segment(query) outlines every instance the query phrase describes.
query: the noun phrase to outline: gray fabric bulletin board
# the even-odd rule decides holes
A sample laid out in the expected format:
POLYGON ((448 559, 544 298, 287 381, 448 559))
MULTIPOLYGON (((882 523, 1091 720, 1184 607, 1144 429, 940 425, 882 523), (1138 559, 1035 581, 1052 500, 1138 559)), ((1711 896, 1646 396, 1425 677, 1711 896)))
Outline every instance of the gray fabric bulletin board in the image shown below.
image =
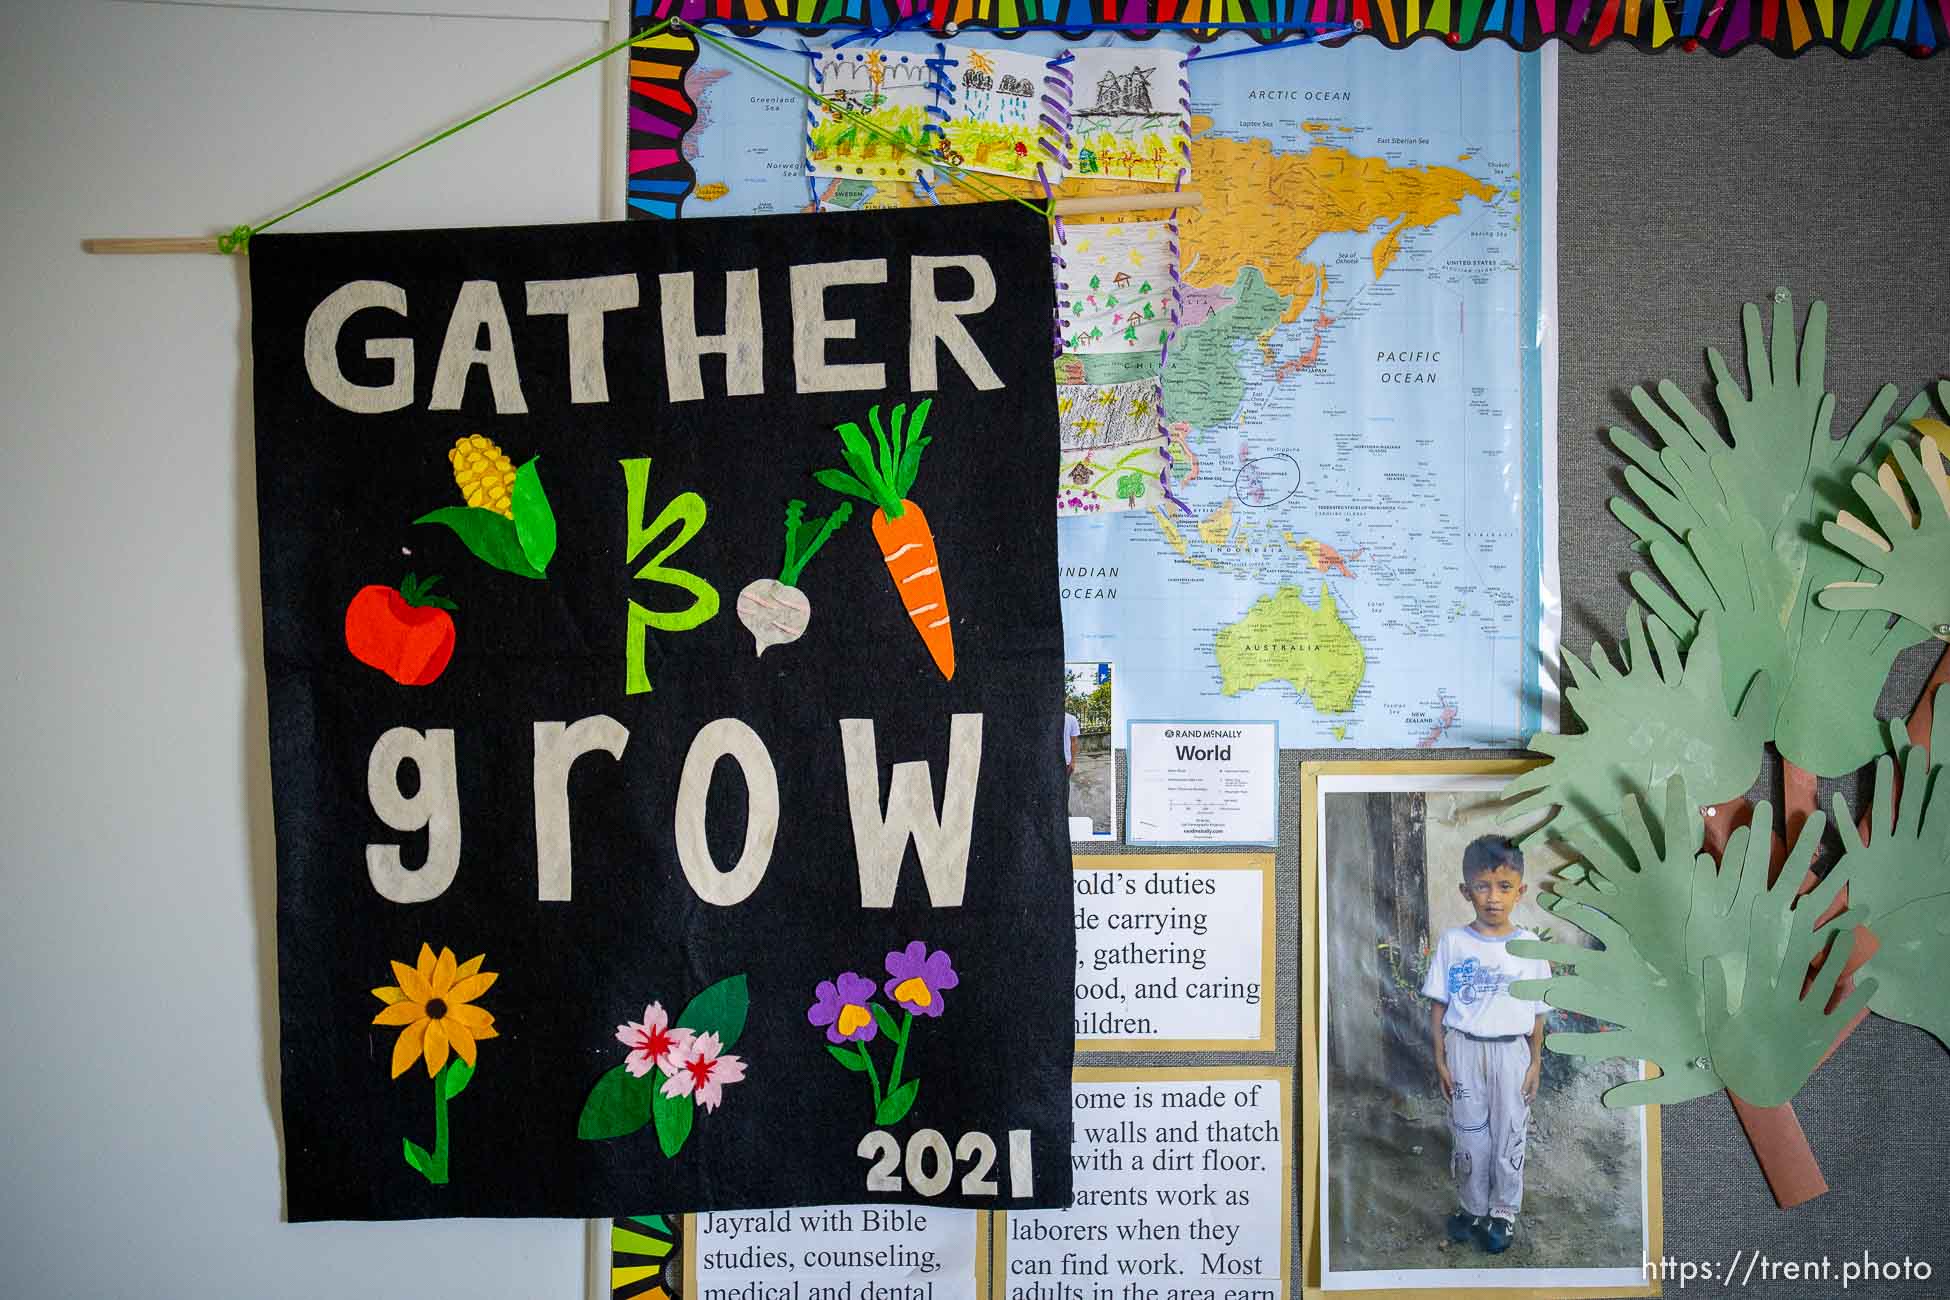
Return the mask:
MULTIPOLYGON (((1799 316, 1816 296, 1830 305, 1828 384, 1843 428, 1884 381, 1898 384, 1904 399, 1950 370, 1950 75, 1895 55, 1848 63, 1836 58, 1644 56, 1625 51, 1560 61, 1560 518, 1565 646, 1582 654, 1595 636, 1616 643, 1629 599, 1620 575, 1629 535, 1605 510, 1624 463, 1603 439, 1606 425, 1628 423, 1630 386, 1669 377, 1703 402, 1706 343, 1737 355, 1740 303, 1769 301, 1776 285, 1792 289, 1799 316)), ((1725 1265, 1739 1249, 1785 1259, 1926 1258, 1936 1271, 1931 1281, 1852 1285, 1849 1296, 1950 1296, 1950 1056, 1923 1032, 1871 1018, 1803 1090, 1795 1106, 1832 1191, 1790 1212, 1777 1211, 1724 1096, 1664 1110, 1666 1253, 1725 1265)), ((1880 706, 1883 716, 1906 715, 1934 662, 1936 649, 1925 647, 1901 661, 1880 706)), ((1838 1282, 1773 1282, 1748 1288, 1689 1285, 1686 1295, 1840 1296, 1838 1282)))

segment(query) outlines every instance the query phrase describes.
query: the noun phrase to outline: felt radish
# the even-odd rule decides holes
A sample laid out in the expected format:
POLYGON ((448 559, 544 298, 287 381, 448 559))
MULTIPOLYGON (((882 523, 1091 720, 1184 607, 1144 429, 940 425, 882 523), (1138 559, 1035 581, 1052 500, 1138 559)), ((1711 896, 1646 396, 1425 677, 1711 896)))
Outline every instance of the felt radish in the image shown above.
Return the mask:
POLYGON ((793 642, 802 636, 810 622, 811 604, 796 583, 807 564, 833 533, 852 515, 851 503, 841 503, 833 513, 823 519, 801 522, 806 503, 796 499, 789 501, 786 507, 784 561, 778 579, 755 579, 742 590, 736 603, 738 618, 754 636, 758 656, 771 646, 793 642))

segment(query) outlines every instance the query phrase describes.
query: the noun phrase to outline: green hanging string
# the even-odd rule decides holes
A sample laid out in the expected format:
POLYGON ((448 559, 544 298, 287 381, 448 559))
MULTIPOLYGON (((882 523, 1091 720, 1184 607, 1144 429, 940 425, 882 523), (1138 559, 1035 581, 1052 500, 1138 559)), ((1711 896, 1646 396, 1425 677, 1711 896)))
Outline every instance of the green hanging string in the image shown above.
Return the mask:
POLYGON ((660 34, 669 29, 675 20, 667 19, 641 32, 637 33, 437 134, 405 151, 294 207, 254 226, 239 225, 217 239, 219 251, 226 254, 246 253, 252 236, 356 186, 407 159, 513 105, 591 67, 639 42, 660 34))
POLYGON ((899 153, 927 162, 952 176, 955 182, 995 200, 1016 202, 1048 220, 1054 209, 1011 193, 983 176, 939 162, 923 151, 914 149, 907 141, 866 117, 821 94, 802 83, 780 73, 726 41, 681 19, 674 20, 676 26, 751 68, 822 106, 837 117, 863 129, 887 142, 899 153))

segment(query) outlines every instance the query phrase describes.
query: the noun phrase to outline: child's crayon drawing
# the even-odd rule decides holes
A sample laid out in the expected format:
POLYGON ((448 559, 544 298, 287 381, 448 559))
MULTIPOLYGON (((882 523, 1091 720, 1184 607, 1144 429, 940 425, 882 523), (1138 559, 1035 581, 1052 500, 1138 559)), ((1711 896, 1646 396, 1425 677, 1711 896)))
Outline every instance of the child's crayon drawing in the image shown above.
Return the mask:
POLYGON ((1174 285, 1171 222, 1154 221, 1072 226, 1069 240, 1061 246, 1058 273, 1058 313, 1064 349, 1075 354, 1156 351, 1165 345, 1174 285))
POLYGON ((935 154, 941 161, 961 169, 1035 179, 1039 164, 1052 184, 1063 176, 1056 133, 1044 120, 1051 110, 1045 102, 1046 63, 1042 58, 1016 52, 950 45, 947 52, 951 63, 946 72, 952 98, 935 154))
POLYGON ((1182 56, 1172 51, 1136 51, 1121 46, 1078 50, 1071 66, 1074 77, 1072 112, 1072 166, 1078 177, 1171 183, 1183 175, 1189 181, 1189 161, 1186 145, 1189 129, 1182 56))
POLYGON ((811 175, 911 182, 933 179, 923 159, 929 151, 926 108, 937 100, 933 74, 922 53, 849 47, 814 50, 809 72, 809 86, 826 101, 813 109, 814 121, 807 129, 807 157, 811 175))

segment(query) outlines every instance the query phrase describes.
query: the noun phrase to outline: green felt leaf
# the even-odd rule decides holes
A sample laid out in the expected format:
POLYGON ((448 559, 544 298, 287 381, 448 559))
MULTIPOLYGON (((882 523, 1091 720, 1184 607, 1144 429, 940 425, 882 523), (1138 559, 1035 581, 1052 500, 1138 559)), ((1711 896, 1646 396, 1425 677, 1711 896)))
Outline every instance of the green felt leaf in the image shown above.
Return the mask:
POLYGON ((531 564, 522 549, 513 521, 497 512, 477 507, 446 507, 427 513, 412 522, 416 524, 439 524, 450 528, 476 557, 495 568, 527 578, 540 579, 546 576, 531 564))
POLYGON ((653 1091, 652 1113, 660 1148, 667 1158, 673 1158, 679 1153, 691 1134, 695 1117, 695 1104, 691 1096, 666 1097, 662 1091, 663 1076, 661 1070, 653 1070, 652 1075, 658 1085, 653 1091))
POLYGON ((578 1137, 584 1140, 601 1140, 634 1134, 650 1122, 653 1094, 663 1078, 658 1070, 642 1078, 631 1074, 625 1066, 619 1064, 601 1077, 587 1098, 578 1121, 578 1137))
POLYGON ((475 1072, 475 1067, 456 1057, 443 1069, 441 1083, 445 1097, 450 1100, 458 1096, 468 1085, 475 1072))
POLYGON ((842 471, 831 469, 823 469, 814 472, 814 479, 831 490, 863 499, 873 503, 877 501, 875 495, 866 485, 856 478, 842 471))
POLYGON ((916 1079, 908 1082, 883 1099, 876 1109, 875 1123, 880 1126, 889 1126, 899 1122, 911 1109, 918 1094, 920 1080, 916 1079))
MULTIPOLYGON (((1612 442, 1631 463, 1624 476, 1635 500, 1614 498, 1611 511, 1633 531, 1654 572, 1632 574, 1631 586, 1650 611, 1690 649, 1701 614, 1715 611, 1728 708, 1739 702, 1757 674, 1765 673, 1775 689, 1767 734, 1788 760, 1816 774, 1842 775, 1870 760, 1882 748, 1872 709, 1896 655, 1918 639, 1913 629, 1893 631, 1855 611, 1844 613, 1814 605, 1812 593, 1829 582, 1857 580, 1860 565, 1848 555, 1820 542, 1821 524, 1842 508, 1858 465, 1877 459, 1901 432, 1888 424, 1897 390, 1885 385, 1843 438, 1831 437, 1836 400, 1824 390, 1826 307, 1813 304, 1797 352, 1791 298, 1783 289, 1774 296, 1771 340, 1755 306, 1742 311, 1748 383, 1743 389, 1717 350, 1708 352, 1727 432, 1723 433, 1669 381, 1657 385, 1657 398, 1637 387, 1631 401, 1651 439, 1612 429, 1612 442)), ((1897 420, 1912 420, 1924 407, 1920 397, 1897 420)))
POLYGON ((1736 714, 1725 707, 1715 615, 1703 615, 1692 653, 1682 658, 1675 636, 1657 619, 1647 620, 1637 605, 1630 608, 1622 672, 1594 645, 1589 668, 1567 651, 1563 662, 1574 683, 1563 694, 1585 728, 1580 734, 1535 734, 1528 747, 1552 760, 1507 782, 1502 797, 1516 800, 1501 815, 1507 822, 1555 805, 1560 811, 1547 825, 1558 835, 1584 822, 1613 820, 1632 796, 1649 796, 1671 777, 1683 774, 1699 802, 1716 802, 1745 793, 1759 773, 1771 712, 1769 678, 1755 677, 1736 714))
POLYGON ((897 1045, 903 1041, 904 1033, 894 1015, 878 1001, 869 1002, 869 1008, 881 1032, 897 1045))
POLYGON ((909 417, 906 428, 906 445, 900 457, 894 488, 898 499, 906 499, 917 477, 921 456, 933 439, 922 434, 932 407, 931 396, 917 404, 909 417))
POLYGON ((427 1178, 432 1179, 433 1160, 431 1154, 410 1139, 403 1139, 403 1152, 406 1163, 427 1178))
POLYGON ((692 998, 674 1022, 678 1026, 693 1030, 696 1034, 711 1033, 718 1035, 722 1051, 729 1051, 742 1033, 748 1012, 748 984, 746 975, 739 974, 714 983, 692 998))
POLYGON ((1890 448, 1901 481, 1883 483, 1865 473, 1856 473, 1850 483, 1870 519, 1848 512, 1822 526, 1822 538, 1869 570, 1871 579, 1834 580, 1817 593, 1817 601, 1829 610, 1876 610, 1899 615, 1927 632, 1950 624, 1950 481, 1938 443, 1925 436, 1914 451, 1900 441, 1890 448))
POLYGON ((553 511, 542 485, 537 468, 538 458, 532 458, 517 470, 512 493, 513 524, 522 555, 537 574, 544 573, 557 548, 557 526, 553 511))
POLYGON ((857 423, 845 422, 836 427, 841 437, 843 457, 855 477, 869 488, 872 498, 882 505, 886 504, 887 481, 880 476, 873 453, 857 423))
POLYGON ((868 1061, 856 1050, 850 1050, 831 1043, 826 1045, 829 1054, 845 1068, 853 1072, 865 1072, 869 1069, 868 1061))

